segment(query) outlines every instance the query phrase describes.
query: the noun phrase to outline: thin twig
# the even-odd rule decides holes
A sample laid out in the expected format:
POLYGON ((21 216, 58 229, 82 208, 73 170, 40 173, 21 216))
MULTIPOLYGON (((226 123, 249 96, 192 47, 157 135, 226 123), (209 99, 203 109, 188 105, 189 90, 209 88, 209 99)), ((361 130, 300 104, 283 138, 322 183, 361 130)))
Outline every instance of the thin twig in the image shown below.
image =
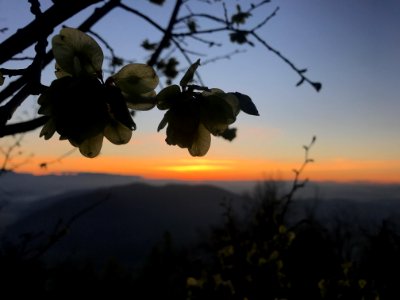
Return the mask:
POLYGON ((253 32, 266 25, 266 23, 272 19, 274 17, 275 17, 280 8, 278 7, 280 6, 276 7, 274 11, 261 22, 252 29, 253 32))
POLYGON ((149 65, 152 66, 156 64, 162 51, 166 48, 170 41, 172 37, 172 32, 177 20, 179 11, 182 5, 182 0, 176 0, 176 2, 173 10, 167 27, 164 33, 164 35, 155 51, 153 53, 148 62, 149 65))
POLYGON ((40 4, 39 0, 28 0, 28 1, 31 5, 30 10, 32 14, 36 17, 39 17, 42 13, 41 9, 40 8, 40 4))
POLYGON ((320 91, 322 84, 318 82, 314 82, 307 78, 304 74, 307 70, 308 69, 300 69, 295 66, 291 61, 284 56, 277 50, 271 46, 263 39, 257 34, 254 32, 249 32, 252 36, 258 40, 263 46, 276 55, 292 68, 301 78, 297 85, 298 86, 304 82, 305 81, 312 85, 313 87, 316 91, 320 91))
POLYGON ((213 63, 220 60, 227 59, 231 59, 232 56, 242 53, 244 53, 247 51, 245 50, 238 50, 238 49, 234 51, 226 54, 224 55, 214 57, 207 60, 203 60, 202 63, 203 66, 210 63, 213 63))
POLYGON ((14 170, 11 168, 7 167, 12 159, 15 149, 21 146, 21 141, 23 140, 24 136, 24 134, 22 134, 14 138, 14 142, 9 146, 5 149, 2 148, 4 147, 0 147, 0 150, 4 157, 3 160, 0 170, 0 175, 6 172, 14 170))
POLYGON ((311 141, 309 145, 303 147, 305 151, 304 161, 303 162, 299 169, 293 169, 295 176, 290 190, 282 199, 283 202, 282 211, 280 215, 280 222, 283 222, 289 206, 293 199, 294 194, 296 193, 298 189, 302 188, 307 184, 308 180, 308 178, 304 179, 305 180, 300 181, 300 176, 304 171, 304 170, 308 164, 314 162, 314 160, 310 158, 309 157, 309 152, 312 146, 315 144, 316 140, 316 136, 313 136, 311 141))
POLYGON ((70 150, 61 155, 55 159, 51 161, 47 162, 40 163, 40 168, 44 168, 45 169, 50 165, 52 164, 61 162, 63 159, 71 155, 76 152, 77 148, 74 148, 70 150))
POLYGON ((34 130, 42 126, 49 120, 49 116, 42 116, 28 121, 12 124, 7 125, 0 129, 0 138, 6 136, 12 135, 29 131, 34 130))
POLYGON ((19 30, 13 35, 0 44, 0 64, 4 63, 33 44, 38 41, 39 37, 45 35, 49 35, 55 27, 84 9, 92 5, 101 1, 102 0, 71 0, 69 1, 58 1, 46 11, 42 14, 40 18, 36 18, 29 24, 22 29, 19 30))
POLYGON ((0 68, 0 72, 4 75, 6 75, 10 77, 13 76, 19 76, 25 74, 27 69, 26 68, 22 69, 12 69, 0 68))
POLYGON ((34 58, 35 57, 23 56, 21 57, 14 57, 9 60, 12 61, 18 61, 29 60, 33 60, 34 58))

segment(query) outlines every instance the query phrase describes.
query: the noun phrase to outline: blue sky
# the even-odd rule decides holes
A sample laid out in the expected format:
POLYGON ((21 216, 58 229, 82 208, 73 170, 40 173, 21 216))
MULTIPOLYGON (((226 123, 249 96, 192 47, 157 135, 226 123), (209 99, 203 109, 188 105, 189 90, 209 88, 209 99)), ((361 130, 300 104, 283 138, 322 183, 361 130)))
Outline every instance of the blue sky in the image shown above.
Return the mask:
MULTIPOLYGON (((261 9, 253 18, 260 20, 279 6, 279 13, 258 33, 272 46, 278 50, 300 68, 308 67, 307 77, 323 84, 322 92, 316 93, 307 83, 297 88, 298 75, 275 55, 259 45, 239 47, 228 42, 227 34, 216 35, 214 39, 225 43, 226 47, 209 49, 196 43, 191 45, 196 51, 207 53, 212 57, 238 49, 247 50, 229 60, 223 60, 202 66, 200 70, 203 79, 208 87, 218 87, 226 91, 238 91, 250 95, 260 111, 260 117, 240 115, 236 124, 238 128, 238 137, 232 144, 213 138, 211 149, 207 156, 209 160, 236 159, 248 159, 264 161, 260 174, 277 172, 276 167, 266 170, 269 162, 301 162, 303 154, 301 146, 309 141, 314 134, 319 138, 312 155, 316 160, 315 169, 331 166, 336 162, 351 166, 351 171, 343 167, 343 178, 350 179, 374 180, 390 172, 391 180, 400 181, 400 103, 399 98, 400 76, 400 36, 397 31, 400 26, 400 2, 395 0, 380 1, 368 0, 337 0, 333 1, 311 0, 272 1, 261 9), (359 174, 353 168, 360 168, 359 174), (364 169, 364 176, 359 176, 364 169)), ((139 126, 133 140, 127 147, 104 146, 103 156, 133 157, 147 159, 162 157, 167 160, 190 159, 186 150, 170 147, 164 144, 164 133, 156 133, 156 128, 163 112, 154 111, 137 114, 135 121, 139 126)), ((146 37, 155 42, 161 37, 157 31, 148 27, 125 12, 118 9, 94 27, 94 31, 103 34, 119 55, 142 62, 146 60, 146 53, 137 46, 146 37)), ((29 5, 23 1, 12 1, 0 0, 0 27, 9 26, 12 30, 26 23, 29 18, 29 5)), ((39 141, 33 134, 26 140, 33 152, 50 155, 55 152, 62 153, 70 148, 68 144, 52 142, 39 141)), ((138 8, 163 24, 167 23, 169 15, 166 8, 159 8, 144 1, 135 1, 138 8)), ((192 0, 192 9, 209 10, 210 6, 204 5, 200 1, 192 0)), ((82 15, 64 23, 71 27, 79 25, 82 15)), ((50 69, 43 78, 50 83, 53 76, 50 69)), ((222 7, 218 3, 213 6, 213 10, 222 12, 222 7)), ((174 1, 166 0, 166 7, 171 7, 174 1)), ((231 1, 245 6, 248 1, 231 1)), ((82 14, 88 15, 93 9, 89 9, 82 14)), ((336 170, 336 177, 342 176, 336 170)), ((208 24, 199 24, 206 28, 208 24)))

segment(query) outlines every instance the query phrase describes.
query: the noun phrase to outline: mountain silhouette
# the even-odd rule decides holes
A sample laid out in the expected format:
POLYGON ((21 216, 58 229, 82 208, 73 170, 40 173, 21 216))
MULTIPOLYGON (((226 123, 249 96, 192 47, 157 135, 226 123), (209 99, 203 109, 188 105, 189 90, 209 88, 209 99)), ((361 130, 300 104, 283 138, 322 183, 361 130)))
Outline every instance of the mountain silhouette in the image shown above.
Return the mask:
POLYGON ((162 186, 153 186, 141 183, 128 184, 130 185, 112 187, 50 198, 40 201, 36 201, 33 205, 38 206, 33 213, 21 219, 7 228, 4 239, 18 243, 21 236, 38 236, 31 240, 28 246, 33 249, 38 245, 45 242, 56 229, 58 223, 60 229, 73 219, 67 235, 62 238, 45 253, 44 258, 49 261, 80 260, 88 259, 100 263, 112 257, 123 262, 127 265, 137 266, 157 242, 161 241, 165 232, 169 232, 177 245, 184 245, 195 241, 198 236, 199 231, 208 229, 212 225, 216 225, 223 220, 222 215, 225 210, 220 204, 224 201, 230 201, 233 206, 239 210, 245 198, 216 187, 203 185, 192 186, 188 185, 173 184, 162 186))

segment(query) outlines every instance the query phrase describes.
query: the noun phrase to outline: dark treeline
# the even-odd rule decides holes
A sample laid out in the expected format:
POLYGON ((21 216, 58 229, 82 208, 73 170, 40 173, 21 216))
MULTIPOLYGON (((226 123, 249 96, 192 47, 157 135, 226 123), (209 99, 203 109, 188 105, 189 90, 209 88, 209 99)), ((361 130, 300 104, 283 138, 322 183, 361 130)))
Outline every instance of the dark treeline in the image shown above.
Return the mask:
POLYGON ((226 201, 222 225, 214 227, 200 238, 200 242, 193 246, 177 246, 172 235, 166 233, 164 239, 154 246, 140 269, 133 270, 123 262, 111 257, 100 266, 89 259, 79 262, 67 259, 54 265, 44 261, 45 255, 27 258, 24 254, 29 250, 20 244, 14 246, 2 244, 0 260, 0 283, 3 294, 7 293, 14 298, 25 296, 58 299, 76 297, 108 297, 114 299, 201 299, 397 299, 400 295, 398 287, 400 276, 400 236, 396 221, 384 220, 375 227, 359 225, 354 220, 337 217, 336 222, 327 223, 318 219, 312 212, 298 220, 291 219, 292 202, 286 205, 276 184, 264 183, 258 187, 245 214, 238 212, 226 201))

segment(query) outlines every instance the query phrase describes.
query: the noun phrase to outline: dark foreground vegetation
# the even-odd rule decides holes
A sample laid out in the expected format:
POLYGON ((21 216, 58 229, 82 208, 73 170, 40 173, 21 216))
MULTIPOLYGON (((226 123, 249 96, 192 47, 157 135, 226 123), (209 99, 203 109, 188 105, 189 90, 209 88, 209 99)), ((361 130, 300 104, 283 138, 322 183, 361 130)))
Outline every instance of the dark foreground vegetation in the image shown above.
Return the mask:
MULTIPOLYGON (((174 241, 174 236, 167 233, 148 255, 141 268, 133 270, 123 262, 110 257, 108 261, 100 265, 90 260, 79 261, 66 259, 54 264, 46 261, 46 247, 37 255, 28 255, 29 247, 21 242, 16 245, 2 244, 0 258, 0 287, 5 299, 16 299, 23 296, 38 297, 42 299, 85 298, 103 297, 113 299, 189 299, 372 299, 400 299, 400 232, 395 221, 385 220, 376 226, 360 225, 353 219, 337 218, 335 222, 322 221, 310 210, 308 214, 295 218, 292 199, 281 195, 276 184, 265 183, 258 187, 245 214, 239 213, 226 200, 223 225, 214 227, 200 238, 200 242, 193 246, 179 246, 174 241)), ((61 230, 47 237, 49 248, 67 233, 61 230)))

